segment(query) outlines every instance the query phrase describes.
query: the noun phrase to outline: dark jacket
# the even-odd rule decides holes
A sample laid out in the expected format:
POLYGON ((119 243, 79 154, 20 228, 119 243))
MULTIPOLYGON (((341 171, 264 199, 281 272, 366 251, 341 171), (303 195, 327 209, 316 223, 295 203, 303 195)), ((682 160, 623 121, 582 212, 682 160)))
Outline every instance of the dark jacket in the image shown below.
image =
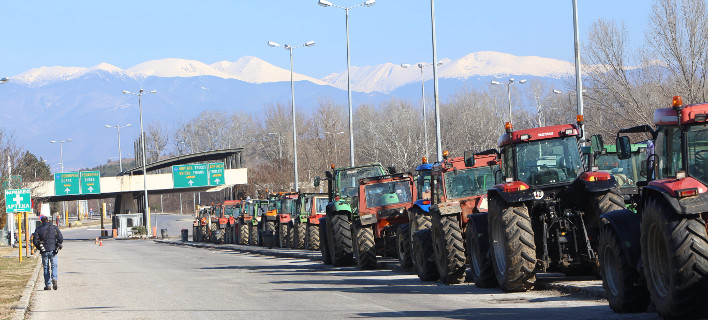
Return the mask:
POLYGON ((58 227, 46 222, 36 229, 34 234, 33 243, 36 248, 40 249, 40 243, 43 244, 44 248, 43 252, 55 251, 57 247, 61 248, 63 241, 63 237, 58 227))

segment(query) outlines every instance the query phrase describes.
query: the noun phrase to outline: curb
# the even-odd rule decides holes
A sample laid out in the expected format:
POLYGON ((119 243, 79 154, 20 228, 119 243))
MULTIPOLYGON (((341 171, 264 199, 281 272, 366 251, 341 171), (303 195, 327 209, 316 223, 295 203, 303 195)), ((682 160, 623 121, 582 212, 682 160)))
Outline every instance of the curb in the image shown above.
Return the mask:
MULTIPOLYGON (((288 258, 304 259, 315 261, 322 261, 320 251, 311 251, 275 248, 271 249, 267 248, 228 244, 217 245, 216 244, 176 240, 168 240, 156 239, 155 242, 166 244, 202 248, 228 250, 232 250, 269 256, 288 258)), ((564 293, 580 295, 593 299, 602 300, 606 298, 600 281, 567 280, 556 277, 540 276, 535 285, 535 290, 553 290, 564 293)), ((414 274, 411 270, 407 270, 400 267, 397 260, 392 260, 388 259, 383 261, 379 261, 378 267, 381 269, 388 269, 397 272, 410 274, 414 274)))
POLYGON ((33 271, 33 273, 26 286, 22 293, 20 300, 16 305, 12 307, 15 311, 12 320, 20 320, 25 319, 25 317, 29 308, 30 300, 40 272, 42 263, 41 258, 36 258, 37 262, 33 271))

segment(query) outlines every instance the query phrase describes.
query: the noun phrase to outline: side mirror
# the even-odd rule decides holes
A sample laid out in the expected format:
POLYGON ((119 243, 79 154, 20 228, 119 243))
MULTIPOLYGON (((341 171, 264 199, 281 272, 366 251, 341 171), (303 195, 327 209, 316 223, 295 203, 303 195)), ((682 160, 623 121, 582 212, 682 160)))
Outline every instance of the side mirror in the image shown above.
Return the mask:
POLYGON ((649 161, 645 160, 642 160, 640 163, 640 170, 639 175, 644 178, 647 178, 647 167, 648 169, 647 162, 649 161))
POLYGON ((603 139, 601 135, 595 135, 591 136, 591 143, 592 151, 597 152, 602 152, 604 149, 604 144, 603 139))
POLYGON ((389 174, 395 174, 396 172, 396 168, 393 166, 389 166, 388 169, 389 174))
POLYGON ((616 144, 618 155, 619 160, 623 160, 631 158, 631 144, 630 140, 628 136, 621 136, 616 139, 616 144))
POLYGON ((333 177, 333 175, 331 171, 326 171, 326 176, 328 179, 332 179, 333 177))
POLYGON ((314 187, 319 187, 320 185, 320 180, 321 180, 319 176, 316 176, 314 179, 314 187))

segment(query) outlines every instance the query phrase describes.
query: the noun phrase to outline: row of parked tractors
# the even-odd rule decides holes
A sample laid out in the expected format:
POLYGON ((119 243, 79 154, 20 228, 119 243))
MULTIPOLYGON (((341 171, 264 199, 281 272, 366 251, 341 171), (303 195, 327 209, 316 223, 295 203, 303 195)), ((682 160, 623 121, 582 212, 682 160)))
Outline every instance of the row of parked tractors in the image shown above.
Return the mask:
POLYGON ((617 312, 642 312, 652 303, 660 315, 667 318, 691 317, 700 314, 708 297, 708 131, 708 104, 683 106, 680 97, 674 97, 671 108, 656 109, 653 126, 643 125, 618 131, 616 145, 604 145, 600 136, 591 136, 591 146, 584 146, 583 117, 578 116, 578 123, 514 131, 509 122, 495 149, 451 157, 444 151, 442 161, 429 164, 425 158, 413 173, 396 173, 394 168, 385 169, 379 164, 330 169, 325 178, 315 177, 315 187, 326 181, 327 194, 285 193, 266 199, 226 202, 194 222, 197 239, 245 244, 321 250, 323 263, 338 266, 356 265, 361 269, 376 269, 378 257, 397 258, 403 268, 412 268, 421 280, 453 284, 471 280, 480 288, 498 287, 505 292, 526 291, 534 287, 537 273, 560 272, 570 275, 595 275, 601 277, 610 307, 617 312), (644 135, 642 143, 632 144, 624 134, 644 135))

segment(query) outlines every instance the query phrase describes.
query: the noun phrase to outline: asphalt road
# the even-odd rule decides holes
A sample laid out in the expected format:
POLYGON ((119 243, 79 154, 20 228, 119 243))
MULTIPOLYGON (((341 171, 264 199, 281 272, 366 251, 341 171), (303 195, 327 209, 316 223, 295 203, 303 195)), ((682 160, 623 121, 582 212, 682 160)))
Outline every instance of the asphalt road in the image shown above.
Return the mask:
MULTIPOLYGON (((168 229, 168 235, 172 237, 178 237, 182 228, 188 229, 191 237, 193 215, 167 214, 151 214, 151 223, 153 227, 157 221, 157 235, 160 236, 160 229, 164 228, 168 229)), ((89 221, 84 220, 84 223, 90 223, 90 225, 82 226, 77 228, 63 229, 62 232, 65 238, 72 240, 83 240, 94 239, 100 236, 100 224, 96 224, 99 220, 94 219, 89 221)), ((104 226, 107 230, 111 228, 111 220, 107 218, 104 222, 104 226)))
MULTIPOLYGON (((372 271, 358 271, 353 268, 333 268, 314 261, 269 257, 226 250, 215 250, 160 244, 147 240, 105 240, 102 247, 95 245, 93 240, 68 240, 59 256, 59 291, 43 291, 41 281, 35 289, 29 315, 30 319, 278 319, 398 318, 501 319, 656 319, 655 313, 623 315, 612 312, 606 302, 550 291, 504 294, 496 289, 480 289, 471 284, 447 286, 436 283, 423 283, 415 276, 386 270, 372 271)), ((73 233, 81 230, 65 230, 66 238, 74 238, 73 233)))

